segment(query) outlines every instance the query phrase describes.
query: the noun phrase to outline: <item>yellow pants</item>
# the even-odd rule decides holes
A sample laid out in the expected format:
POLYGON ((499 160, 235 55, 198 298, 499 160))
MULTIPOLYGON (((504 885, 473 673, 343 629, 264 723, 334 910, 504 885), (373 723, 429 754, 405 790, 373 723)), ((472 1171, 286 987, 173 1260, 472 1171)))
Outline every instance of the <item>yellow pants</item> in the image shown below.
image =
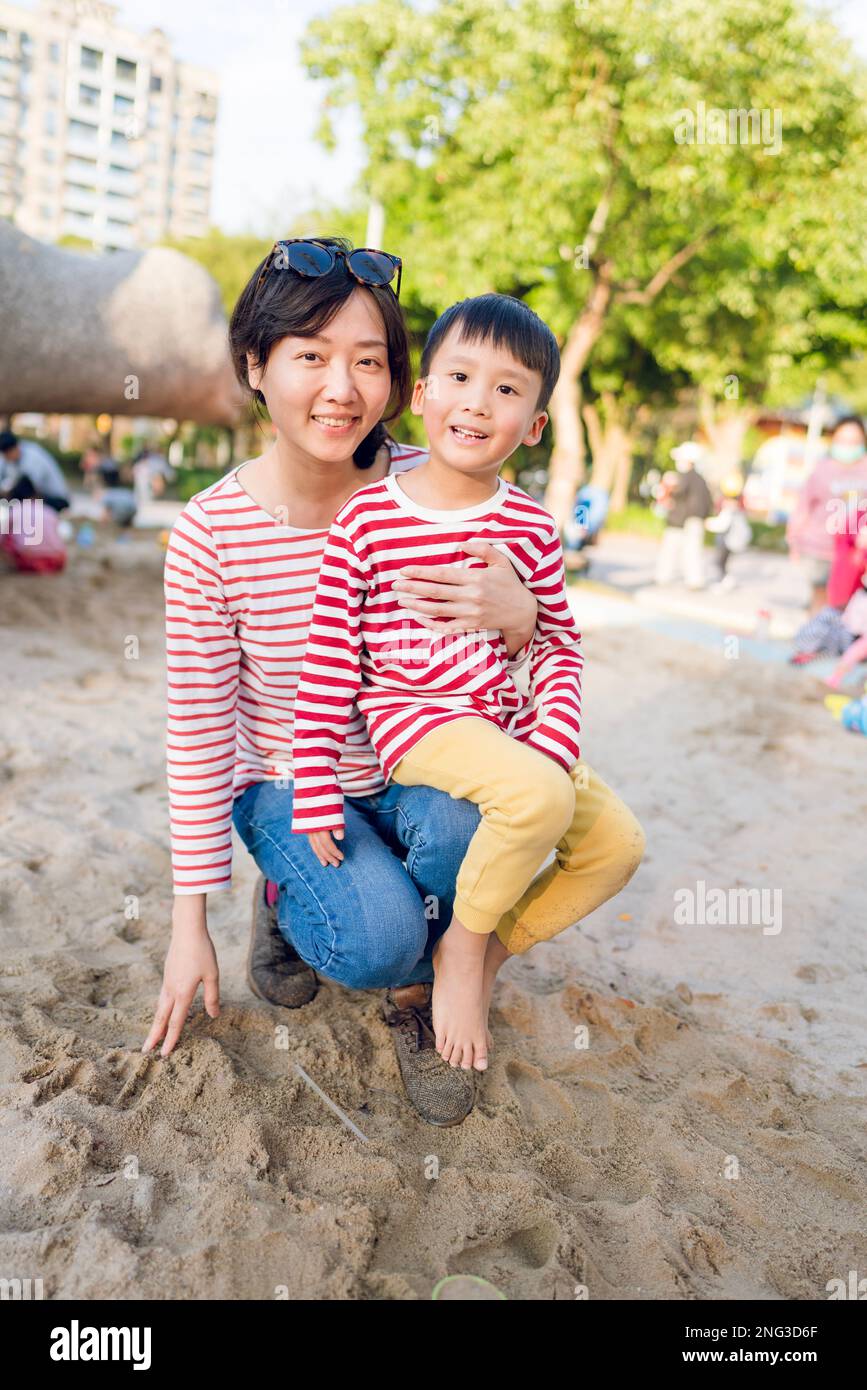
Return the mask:
POLYGON ((478 805, 483 818, 469 845, 457 878, 454 914, 471 932, 495 932, 502 943, 512 954, 522 954, 538 941, 550 939, 618 893, 635 873, 644 851, 645 837, 637 818, 583 760, 568 773, 548 756, 508 736, 492 722, 473 716, 453 720, 424 736, 396 767, 392 778, 403 786, 427 785, 478 805), (556 861, 536 877, 538 870, 553 848, 556 861))

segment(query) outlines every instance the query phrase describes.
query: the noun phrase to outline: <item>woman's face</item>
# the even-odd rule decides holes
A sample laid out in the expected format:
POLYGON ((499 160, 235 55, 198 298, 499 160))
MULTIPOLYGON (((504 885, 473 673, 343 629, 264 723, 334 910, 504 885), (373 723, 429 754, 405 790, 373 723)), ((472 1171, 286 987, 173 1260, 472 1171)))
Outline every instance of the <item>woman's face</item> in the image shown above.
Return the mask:
POLYGON ((839 426, 833 433, 831 445, 831 453, 833 458, 840 462, 856 462, 865 451, 865 438, 859 426, 852 421, 839 426))
POLYGON ((351 455, 382 416, 390 396, 391 384, 385 326, 374 298, 359 287, 316 337, 284 337, 272 348, 264 371, 248 366, 250 386, 262 391, 277 431, 287 443, 322 461, 342 461, 351 455))

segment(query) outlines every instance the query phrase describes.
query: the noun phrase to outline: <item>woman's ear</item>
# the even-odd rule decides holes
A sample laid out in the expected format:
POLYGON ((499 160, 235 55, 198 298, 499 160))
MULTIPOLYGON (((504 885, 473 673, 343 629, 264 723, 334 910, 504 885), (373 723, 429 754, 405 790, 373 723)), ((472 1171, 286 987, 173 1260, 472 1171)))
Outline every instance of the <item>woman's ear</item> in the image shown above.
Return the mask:
POLYGON ((255 365, 255 359, 251 351, 246 352, 248 382, 252 390, 257 391, 260 387, 264 371, 262 367, 255 365))

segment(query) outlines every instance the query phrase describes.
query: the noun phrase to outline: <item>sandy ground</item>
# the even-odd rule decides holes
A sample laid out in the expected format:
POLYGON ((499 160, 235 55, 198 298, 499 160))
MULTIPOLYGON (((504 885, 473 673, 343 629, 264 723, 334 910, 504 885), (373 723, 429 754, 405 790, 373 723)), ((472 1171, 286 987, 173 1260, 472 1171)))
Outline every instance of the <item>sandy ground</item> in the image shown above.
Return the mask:
POLYGON ((825 1298, 827 1280, 867 1271, 865 948, 864 742, 829 719, 813 677, 725 654, 642 628, 633 606, 584 588, 576 600, 586 634, 586 756, 635 809, 649 834, 647 860, 625 893, 553 943, 507 965, 494 999, 494 1058, 475 1111, 460 1128, 428 1128, 406 1103, 378 994, 326 985, 302 1012, 274 1011, 248 993, 243 973, 254 866, 239 845, 234 892, 214 896, 210 918, 222 969, 222 1017, 208 1021, 200 1005, 170 1059, 140 1055, 160 983, 169 925, 170 886, 163 757, 162 553, 156 540, 136 535, 124 544, 102 540, 59 578, 0 575, 0 915, 4 931, 0 979, 0 1276, 42 1278, 46 1298, 240 1298, 423 1299, 444 1273, 483 1273, 513 1299, 574 1299, 579 1285, 594 1299, 825 1298), (759 925, 677 925, 674 894, 698 883, 782 890, 782 931, 770 935, 759 925), (361 1144, 291 1070, 297 1060, 370 1138, 361 1144), (124 659, 127 637, 139 638, 139 660, 124 659))

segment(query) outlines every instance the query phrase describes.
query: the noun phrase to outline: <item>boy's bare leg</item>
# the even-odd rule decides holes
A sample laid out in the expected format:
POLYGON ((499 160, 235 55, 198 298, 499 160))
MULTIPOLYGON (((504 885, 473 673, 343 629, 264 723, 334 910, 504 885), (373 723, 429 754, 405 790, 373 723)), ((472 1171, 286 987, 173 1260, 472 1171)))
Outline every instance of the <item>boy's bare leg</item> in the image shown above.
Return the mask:
POLYGON ((494 982, 500 968, 512 954, 500 941, 495 932, 491 932, 488 938, 484 962, 483 985, 483 1003, 488 1047, 492 1047, 493 1041, 488 1026, 488 1019, 494 982))
POLYGON ((449 927, 433 948, 432 959, 435 977, 432 994, 432 1018, 437 1050, 450 1065, 485 1070, 487 1066, 487 1040, 484 983, 485 957, 489 939, 488 934, 470 931, 454 916, 449 927))

